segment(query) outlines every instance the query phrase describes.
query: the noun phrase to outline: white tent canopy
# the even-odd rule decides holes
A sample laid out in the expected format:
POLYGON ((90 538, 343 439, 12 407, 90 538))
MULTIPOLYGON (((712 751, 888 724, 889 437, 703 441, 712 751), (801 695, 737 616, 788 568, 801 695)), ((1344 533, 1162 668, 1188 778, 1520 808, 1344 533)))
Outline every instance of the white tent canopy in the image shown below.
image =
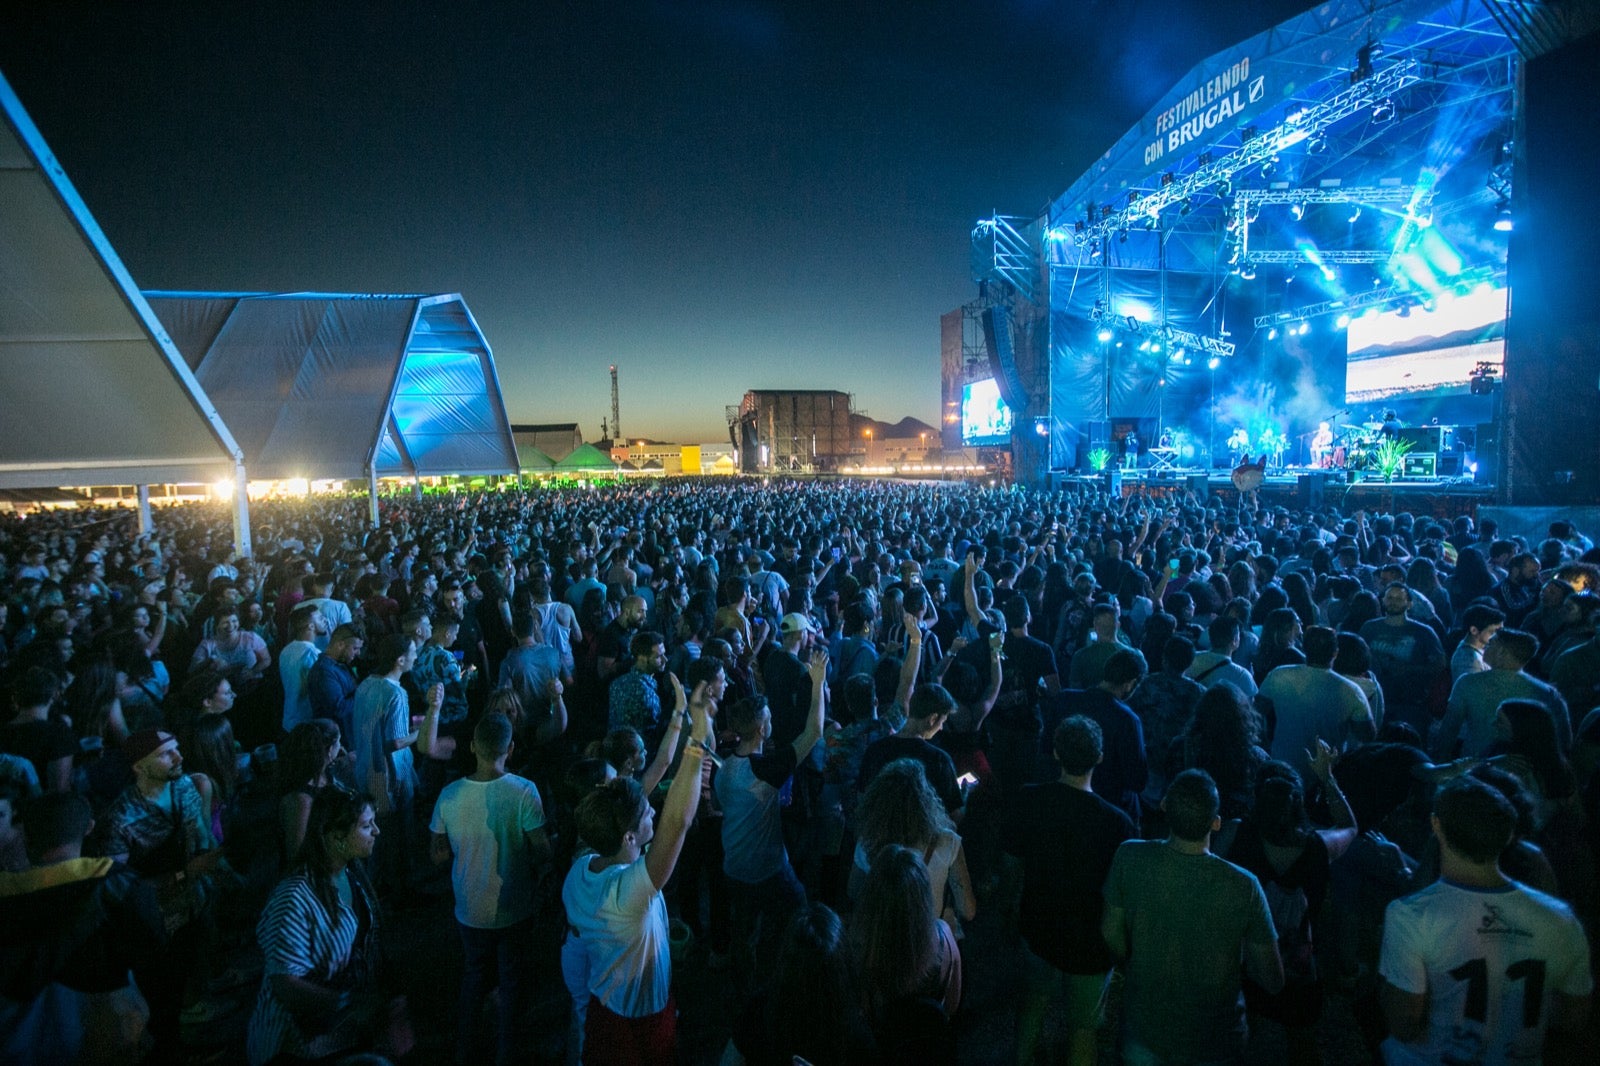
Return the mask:
POLYGON ((218 480, 236 478, 241 452, 5 80, 0 76, 0 387, 0 488, 218 480))
POLYGON ((333 294, 238 294, 147 292, 146 297, 204 390, 240 443, 252 479, 402 476, 515 474, 517 455, 489 347, 459 294, 416 296, 333 294))

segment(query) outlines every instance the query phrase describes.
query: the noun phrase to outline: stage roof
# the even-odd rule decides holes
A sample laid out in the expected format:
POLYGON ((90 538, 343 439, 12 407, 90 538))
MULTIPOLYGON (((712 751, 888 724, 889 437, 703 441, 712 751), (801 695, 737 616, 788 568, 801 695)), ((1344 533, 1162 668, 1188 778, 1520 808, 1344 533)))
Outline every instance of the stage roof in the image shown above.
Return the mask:
POLYGON ((232 477, 239 449, 8 84, 0 77, 0 330, 0 487, 215 481, 232 477))
MULTIPOLYGON (((1004 279, 1034 300, 1045 287, 1030 260, 1055 268, 1120 267, 1205 272, 1251 263, 1279 266, 1377 264, 1392 273, 1400 256, 1415 250, 1438 272, 1437 235, 1453 247, 1443 257, 1452 274, 1503 270, 1506 243, 1481 237, 1512 202, 1513 90, 1517 57, 1540 54, 1594 25, 1596 0, 1557 4, 1501 0, 1331 0, 1202 62, 1190 71, 1036 219, 982 224, 974 231, 975 277, 1004 279), (1440 235, 1419 233, 1432 223, 1446 227, 1440 235)), ((1365 276, 1345 283, 1373 284, 1365 276)))
POLYGON ((516 474, 519 464, 489 347, 460 295, 270 294, 151 292, 144 294, 200 384, 241 444, 250 478, 364 478, 373 463, 379 476, 516 474))

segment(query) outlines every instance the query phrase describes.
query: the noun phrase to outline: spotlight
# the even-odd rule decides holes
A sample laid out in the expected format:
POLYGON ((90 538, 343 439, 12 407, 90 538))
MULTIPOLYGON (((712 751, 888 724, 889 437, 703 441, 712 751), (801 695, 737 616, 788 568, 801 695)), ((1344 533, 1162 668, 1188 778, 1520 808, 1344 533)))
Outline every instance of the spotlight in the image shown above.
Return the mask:
POLYGON ((1324 135, 1319 133, 1310 139, 1307 144, 1307 151, 1311 154, 1323 154, 1327 149, 1328 144, 1327 139, 1324 135))
POLYGON ((1343 329, 1348 327, 1350 323, 1350 317, 1348 313, 1344 313, 1339 315, 1336 320, 1336 324, 1337 328, 1343 329))
POLYGON ((1271 327, 1268 332, 1267 337, 1268 340, 1276 340, 1278 336, 1278 331, 1276 327, 1271 327))
POLYGON ((1091 247, 1090 255, 1091 259, 1099 259, 1102 253, 1102 245, 1100 241, 1096 241, 1091 247))
POLYGON ((1513 228, 1513 221, 1509 205, 1503 205, 1498 209, 1493 228, 1499 232, 1511 232, 1513 228))
POLYGON ((1302 319, 1298 326, 1297 333, 1300 335, 1304 335, 1310 332, 1310 324, 1302 319))
POLYGON ((1254 139, 1258 134, 1258 128, 1252 125, 1242 127, 1240 134, 1241 143, 1245 143, 1254 139))
POLYGON ((1256 278, 1256 273, 1253 264, 1246 263, 1240 271, 1240 277, 1244 280, 1252 280, 1256 278))
POLYGON ((1074 222, 1074 229, 1073 231, 1075 235, 1080 235, 1084 234, 1086 230, 1086 226, 1084 220, 1078 220, 1074 222))
POLYGON ((1128 330, 1136 332, 1139 330, 1140 326, 1139 320, 1133 315, 1128 315, 1125 320, 1128 330))
POLYGON ((1347 221, 1353 224, 1361 217, 1361 207, 1358 205, 1352 207, 1351 213, 1348 217, 1347 221))
POLYGON ((1202 168, 1209 166, 1213 160, 1213 154, 1209 149, 1200 153, 1197 159, 1197 167, 1202 168))
POLYGON ((1127 202, 1130 207, 1134 205, 1140 197, 1140 194, 1138 190, 1129 190, 1127 197, 1127 202))
POLYGON ((1126 229, 1118 230, 1118 239, 1120 243, 1126 243, 1128 239, 1128 232, 1126 229))
POLYGON ((1097 334, 1097 338, 1101 343, 1109 342, 1113 337, 1113 332, 1108 328, 1102 327, 1097 334))
POLYGON ((1308 205, 1304 202, 1298 202, 1291 205, 1290 212, 1292 217, 1295 221, 1299 221, 1303 219, 1308 205))
POLYGON ((1225 178, 1216 186, 1216 195, 1220 198, 1226 199, 1232 195, 1233 187, 1231 179, 1225 178))
POLYGON ((1208 361, 1207 365, 1210 370, 1216 370, 1220 365, 1220 359, 1216 357, 1212 357, 1208 361))
POLYGON ((1278 157, 1274 155, 1263 163, 1261 167, 1260 173, 1263 178, 1270 178, 1275 171, 1276 165, 1278 161, 1278 157))
POLYGON ((1356 65, 1350 76, 1351 85, 1357 83, 1373 76, 1374 72, 1372 61, 1374 53, 1374 43, 1369 42, 1358 50, 1356 65))
POLYGON ((1374 105, 1372 113, 1372 121, 1380 123, 1387 122, 1393 119, 1396 113, 1395 105, 1392 99, 1385 99, 1374 105))
POLYGON ((1190 198, 1186 198, 1180 202, 1179 213, 1181 215, 1188 215, 1192 209, 1192 201, 1190 198))
POLYGON ((1175 176, 1173 172, 1169 171, 1163 173, 1160 180, 1161 187, 1169 186, 1175 182, 1175 176))

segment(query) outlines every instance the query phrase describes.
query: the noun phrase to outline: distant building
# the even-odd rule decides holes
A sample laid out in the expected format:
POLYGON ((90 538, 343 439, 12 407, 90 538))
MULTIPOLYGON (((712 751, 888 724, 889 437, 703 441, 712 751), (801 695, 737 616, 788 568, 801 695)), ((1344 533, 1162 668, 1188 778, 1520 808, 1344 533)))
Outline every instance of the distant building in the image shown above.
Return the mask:
POLYGON ((559 424, 512 424, 510 428, 518 448, 531 447, 558 462, 569 455, 584 443, 580 427, 575 423, 559 424))
POLYGON ((851 455, 862 453, 862 443, 853 440, 851 414, 852 397, 848 393, 831 390, 753 390, 746 393, 738 408, 729 410, 730 431, 738 448, 739 468, 744 472, 782 472, 829 471, 838 469, 851 455))

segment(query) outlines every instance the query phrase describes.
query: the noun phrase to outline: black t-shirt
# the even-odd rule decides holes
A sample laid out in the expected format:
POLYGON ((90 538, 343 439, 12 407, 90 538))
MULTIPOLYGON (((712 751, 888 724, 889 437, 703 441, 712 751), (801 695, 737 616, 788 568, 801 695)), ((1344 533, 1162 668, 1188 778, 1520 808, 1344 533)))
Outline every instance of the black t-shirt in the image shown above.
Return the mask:
POLYGON ((47 768, 51 762, 77 755, 79 746, 69 727, 59 719, 51 718, 44 721, 28 721, 12 722, 0 728, 0 750, 27 759, 33 763, 41 785, 48 791, 51 786, 47 768))
POLYGON ((948 754, 931 743, 918 737, 906 737, 895 735, 880 739, 869 745, 863 754, 857 779, 857 789, 864 793, 871 781, 888 763, 903 758, 912 758, 923 765, 928 781, 940 798, 947 811, 954 812, 962 806, 962 799, 953 762, 948 754))
MULTIPOLYGON (((638 630, 625 628, 618 619, 614 619, 601 630, 597 645, 597 658, 615 660, 616 664, 615 670, 618 674, 626 672, 632 666, 631 641, 638 630)), ((612 679, 604 677, 605 682, 612 679)))
POLYGON ((1068 690, 1049 702, 1045 709, 1045 743, 1051 742, 1056 726, 1067 716, 1082 715, 1094 720, 1101 728, 1103 739, 1103 760, 1095 772, 1093 781, 1096 793, 1125 812, 1136 823, 1141 817, 1140 794, 1148 783, 1148 764, 1140 720, 1126 704, 1099 687, 1085 690, 1068 690))
POLYGON ((1341 755, 1334 774, 1356 817, 1356 824, 1364 830, 1377 827, 1409 798, 1419 783, 1411 776, 1414 769, 1428 763, 1428 756, 1418 748, 1398 743, 1367 743, 1341 755))
POLYGON ((775 647, 768 652, 762 672, 768 704, 772 718, 772 733, 768 745, 791 745, 804 729, 807 716, 810 710, 811 682, 807 668, 796 655, 781 647, 775 647))
POLYGON ((1043 679, 1058 673, 1055 655, 1049 645, 1033 637, 1013 633, 1007 635, 1004 643, 1001 686, 992 714, 995 724, 1012 729, 1037 731, 1040 726, 1039 708, 1040 686, 1043 679))
POLYGON ((1100 931, 1103 906, 1102 887, 1119 844, 1134 837, 1134 826, 1126 814, 1097 795, 1057 782, 1026 785, 1018 795, 1007 822, 1005 848, 1025 863, 1019 929, 1031 951, 1069 974, 1093 974, 1108 971, 1113 963, 1100 931))

